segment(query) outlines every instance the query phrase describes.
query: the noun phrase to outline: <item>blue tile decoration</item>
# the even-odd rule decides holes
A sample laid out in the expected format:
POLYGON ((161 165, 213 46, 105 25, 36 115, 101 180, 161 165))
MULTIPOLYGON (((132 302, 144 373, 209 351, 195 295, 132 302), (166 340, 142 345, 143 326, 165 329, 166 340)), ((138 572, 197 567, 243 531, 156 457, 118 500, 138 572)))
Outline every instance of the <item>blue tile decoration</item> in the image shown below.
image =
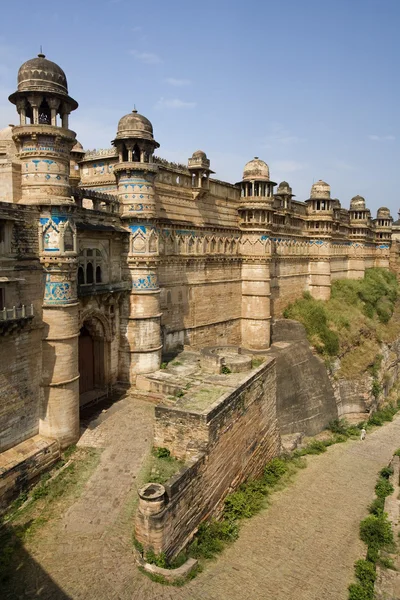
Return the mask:
POLYGON ((55 305, 59 305, 68 304, 72 303, 76 301, 76 294, 73 287, 71 282, 52 281, 52 276, 49 272, 46 276, 44 300, 46 304, 55 305))
POLYGON ((140 291, 151 290, 158 290, 159 288, 158 283, 158 279, 156 273, 151 273, 146 276, 134 278, 132 281, 132 289, 140 291))

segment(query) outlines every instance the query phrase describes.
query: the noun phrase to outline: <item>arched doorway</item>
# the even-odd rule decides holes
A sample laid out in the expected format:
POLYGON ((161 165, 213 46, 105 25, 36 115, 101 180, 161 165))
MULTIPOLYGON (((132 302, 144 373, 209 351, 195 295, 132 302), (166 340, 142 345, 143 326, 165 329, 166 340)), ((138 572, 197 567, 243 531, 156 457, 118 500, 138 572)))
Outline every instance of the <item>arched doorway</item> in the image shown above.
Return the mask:
POLYGON ((100 398, 107 394, 108 382, 108 343, 105 336, 104 326, 100 320, 95 318, 91 318, 84 321, 80 331, 79 342, 79 369, 80 377, 79 381, 80 403, 81 407, 100 398))

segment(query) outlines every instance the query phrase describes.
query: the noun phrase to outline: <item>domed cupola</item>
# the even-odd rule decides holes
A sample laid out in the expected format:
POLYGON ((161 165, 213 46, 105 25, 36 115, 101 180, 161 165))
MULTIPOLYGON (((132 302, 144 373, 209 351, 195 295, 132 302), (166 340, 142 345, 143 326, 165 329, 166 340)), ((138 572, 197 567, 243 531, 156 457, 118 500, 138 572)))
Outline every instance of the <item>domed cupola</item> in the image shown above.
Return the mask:
POLYGON ((366 208, 366 204, 365 200, 362 196, 358 195, 356 195, 351 199, 350 204, 350 210, 354 210, 356 211, 361 210, 365 210, 366 208))
POLYGON ((250 181, 254 180, 261 181, 269 181, 270 177, 269 166, 262 160, 256 157, 245 165, 243 173, 243 181, 250 181))
POLYGON ((139 114, 135 108, 132 112, 122 117, 119 121, 116 136, 112 143, 117 148, 119 156, 119 162, 131 162, 152 163, 154 150, 160 146, 154 139, 152 123, 147 118, 139 114))
POLYGON ((19 68, 17 82, 17 91, 9 96, 9 101, 16 105, 20 118, 20 125, 33 124, 50 125, 57 126, 57 115, 61 115, 62 127, 68 129, 68 114, 77 108, 78 104, 68 93, 67 79, 63 70, 55 63, 47 59, 44 54, 40 54, 35 58, 28 60, 19 68))
POLYGON ((350 238, 359 241, 372 241, 373 237, 373 232, 371 228, 371 212, 366 206, 366 200, 360 195, 356 195, 351 199, 349 212, 350 226, 350 238))
POLYGON ((269 166, 262 160, 258 156, 246 163, 244 168, 242 181, 240 184, 242 197, 249 198, 270 198, 272 202, 273 192, 273 188, 277 183, 270 181, 270 175, 269 166))
POLYGON ((311 186, 310 199, 330 199, 330 185, 325 182, 321 180, 319 180, 311 186))
POLYGON ((391 216, 390 211, 387 207, 380 207, 377 212, 377 217, 378 218, 374 219, 376 241, 380 243, 383 242, 388 243, 391 241, 392 227, 393 220, 391 216))

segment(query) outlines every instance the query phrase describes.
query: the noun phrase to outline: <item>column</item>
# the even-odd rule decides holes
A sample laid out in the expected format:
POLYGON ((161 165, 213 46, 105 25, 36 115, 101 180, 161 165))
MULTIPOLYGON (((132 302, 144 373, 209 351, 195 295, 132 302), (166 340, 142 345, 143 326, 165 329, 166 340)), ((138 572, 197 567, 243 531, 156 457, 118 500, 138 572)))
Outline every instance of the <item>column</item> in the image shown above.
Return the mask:
POLYGON ((78 345, 79 331, 78 306, 75 277, 76 265, 69 265, 59 266, 60 264, 46 269, 45 293, 43 307, 43 319, 45 336, 42 343, 42 391, 39 424, 39 431, 40 435, 58 440, 63 449, 79 439, 79 392, 78 345))
POLYGON ((263 350, 269 348, 270 344, 271 330, 270 293, 270 263, 268 258, 255 261, 245 259, 242 266, 242 326, 241 324, 242 345, 246 348, 253 350, 263 350))

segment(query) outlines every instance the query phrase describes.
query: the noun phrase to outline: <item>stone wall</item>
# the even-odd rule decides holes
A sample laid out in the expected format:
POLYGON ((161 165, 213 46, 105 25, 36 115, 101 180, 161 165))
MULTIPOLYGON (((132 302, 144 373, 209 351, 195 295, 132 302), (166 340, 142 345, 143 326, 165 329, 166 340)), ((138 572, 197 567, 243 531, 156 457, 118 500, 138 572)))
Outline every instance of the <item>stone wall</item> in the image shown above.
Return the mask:
POLYGON ((236 390, 223 396, 203 413, 186 412, 160 406, 156 408, 155 444, 169 449, 174 456, 190 460, 189 465, 166 483, 164 499, 154 512, 151 503, 141 500, 136 523, 136 537, 146 548, 152 547, 156 552, 165 552, 169 557, 177 554, 193 535, 202 521, 218 511, 226 495, 246 479, 260 475, 266 462, 278 454, 280 449, 280 438, 276 421, 275 400, 276 388, 275 361, 270 359, 243 380, 236 390))
POLYGON ((272 339, 273 343, 269 352, 276 359, 277 385, 277 418, 281 435, 298 432, 302 432, 306 435, 315 435, 324 429, 330 421, 338 417, 338 410, 336 404, 335 395, 324 362, 312 352, 303 326, 294 320, 275 320, 272 329, 272 339))
POLYGON ((8 502, 20 492, 27 489, 30 484, 35 482, 41 474, 52 466, 60 457, 60 448, 58 443, 54 440, 44 438, 38 434, 29 439, 4 452, 0 456, 0 511, 5 508, 8 502))

